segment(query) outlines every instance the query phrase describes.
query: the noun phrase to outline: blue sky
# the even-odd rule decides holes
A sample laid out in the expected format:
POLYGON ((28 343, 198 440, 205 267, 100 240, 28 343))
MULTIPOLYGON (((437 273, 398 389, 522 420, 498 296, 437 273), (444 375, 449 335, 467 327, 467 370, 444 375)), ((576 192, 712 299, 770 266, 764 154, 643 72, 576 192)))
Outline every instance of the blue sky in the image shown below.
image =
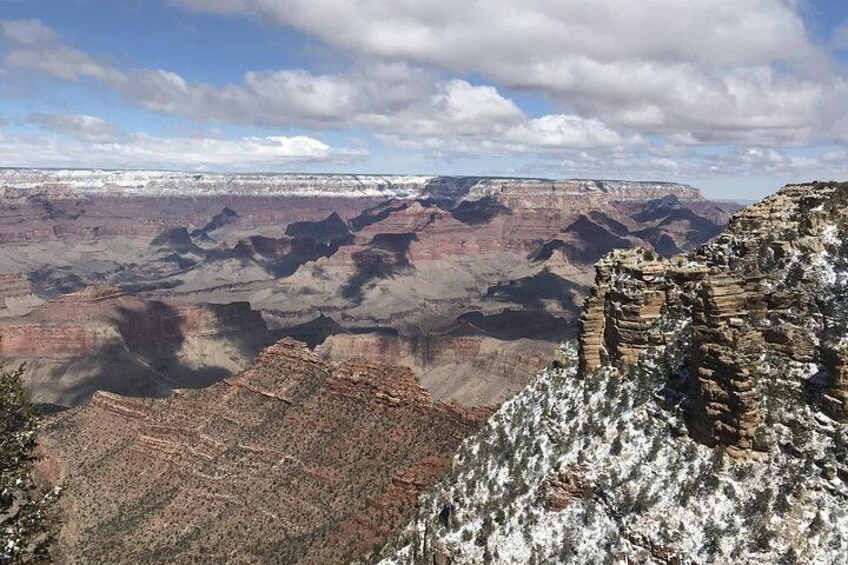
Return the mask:
POLYGON ((605 0, 490 0, 462 3, 446 0, 379 2, 360 0, 0 0, 0 166, 23 166, 516 175, 520 176, 658 179, 689 182, 720 198, 756 198, 792 181, 848 177, 848 3, 843 1, 765 0, 645 0, 636 4, 605 0))

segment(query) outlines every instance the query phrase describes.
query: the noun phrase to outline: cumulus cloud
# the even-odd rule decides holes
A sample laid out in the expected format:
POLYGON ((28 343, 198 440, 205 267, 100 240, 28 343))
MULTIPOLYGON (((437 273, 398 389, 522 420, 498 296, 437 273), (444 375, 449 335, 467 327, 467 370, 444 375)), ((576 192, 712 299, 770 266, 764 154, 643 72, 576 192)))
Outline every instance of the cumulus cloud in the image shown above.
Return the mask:
POLYGON ((115 126, 96 116, 34 113, 28 116, 25 121, 39 126, 48 131, 67 134, 80 139, 97 142, 110 141, 120 134, 120 130, 115 126))
MULTIPOLYGON (((172 71, 144 69, 122 72, 102 64, 61 42, 54 32, 36 21, 12 22, 6 36, 21 49, 37 42, 27 39, 38 35, 46 43, 32 60, 20 57, 6 63, 37 69, 59 79, 73 80, 80 76, 96 78, 116 88, 131 102, 152 111, 195 119, 286 128, 296 126, 326 129, 340 129, 362 126, 393 146, 426 149, 434 153, 475 154, 498 154, 577 147, 589 148, 622 144, 625 138, 598 120, 562 114, 530 118, 513 102, 488 85, 473 85, 461 79, 441 80, 435 74, 402 62, 370 62, 355 65, 345 72, 317 74, 301 69, 245 73, 242 83, 218 86, 188 81, 172 71), (52 72, 52 66, 44 63, 43 51, 52 50, 60 54, 74 53, 74 60, 86 60, 86 66, 64 66, 64 73, 52 72), (100 75, 83 70, 96 65, 100 75)), ((108 134, 83 117, 54 117, 38 116, 37 123, 54 131, 92 137, 108 134)))
POLYGON ((37 20, 9 20, 0 22, 0 35, 10 46, 3 61, 6 66, 35 69, 59 79, 75 81, 85 77, 116 85, 124 81, 125 77, 122 73, 96 60, 87 54, 65 44, 52 29, 37 20))
POLYGON ((436 154, 467 155, 488 155, 581 148, 608 147, 626 143, 623 137, 600 122, 571 115, 550 115, 531 119, 510 100, 502 96, 493 87, 472 85, 466 81, 455 79, 439 84, 431 96, 415 102, 396 114, 364 116, 363 121, 379 138, 390 145, 407 148, 424 149, 436 154))
POLYGON ((422 60, 456 70, 489 70, 501 72, 516 65, 554 65, 573 56, 584 56, 600 62, 617 60, 656 61, 660 64, 686 62, 732 67, 777 62, 796 64, 814 59, 819 55, 807 39, 804 24, 790 3, 780 0, 713 0, 684 3, 674 0, 643 0, 639 2, 621 2, 617 0, 529 0, 519 3, 508 0, 457 2, 450 0, 379 2, 362 0, 171 0, 173 4, 198 11, 250 14, 309 32, 330 44, 372 55, 422 60))
POLYGON ((364 127, 381 139, 395 146, 461 154, 502 153, 562 147, 595 147, 624 143, 624 138, 598 120, 585 120, 575 115, 552 115, 532 120, 511 100, 503 96, 493 86, 472 84, 460 79, 441 81, 431 74, 403 63, 361 64, 344 73, 316 74, 303 70, 246 73, 243 84, 220 87, 189 82, 173 72, 147 70, 129 74, 122 91, 135 103, 153 111, 199 119, 215 119, 235 123, 285 127, 296 125, 318 128, 364 127))
MULTIPOLYGON (((225 86, 192 81, 167 69, 121 69, 65 43, 54 31, 35 20, 2 22, 0 35, 6 48, 1 67, 31 69, 65 81, 94 80, 112 87, 130 103, 157 113, 184 117, 204 123, 224 122, 282 129, 301 127, 319 131, 365 130, 388 146, 418 150, 435 157, 523 155, 527 152, 541 157, 545 169, 568 175, 676 177, 769 171, 776 174, 812 171, 815 166, 837 172, 841 150, 822 150, 814 158, 794 153, 788 148, 848 144, 848 84, 830 55, 811 40, 793 0, 707 0, 695 3, 676 0, 551 0, 455 2, 449 0, 380 2, 355 0, 169 0, 183 9, 250 16, 296 29, 351 58, 349 68, 336 72, 289 69, 246 72, 225 86), (532 92, 554 108, 546 115, 527 115, 508 92, 532 92), (704 146, 722 151, 698 152, 704 146)), ((151 144, 141 137, 106 132, 78 117, 41 118, 33 123, 103 149, 110 143, 141 160, 151 144)), ((248 139, 209 142, 211 156, 259 154, 272 137, 248 139)), ((186 155, 189 166, 206 166, 196 142, 156 138, 186 155)), ((330 149, 327 158, 314 146, 306 159, 348 159, 352 154, 330 149)), ((843 48, 843 28, 839 28, 827 46, 831 52, 843 48)), ((248 167, 259 166, 273 157, 243 158, 248 167)))
POLYGON ((56 135, 41 137, 0 137, 0 166, 31 167, 51 167, 175 168, 195 170, 286 170, 313 163, 348 163, 367 154, 364 150, 334 148, 317 139, 305 136, 290 136, 245 137, 234 139, 151 136, 140 132, 107 141, 101 141, 56 135))
POLYGON ((173 72, 162 70, 142 70, 129 73, 127 82, 120 87, 123 93, 135 103, 153 111, 199 119, 214 119, 237 123, 286 127, 296 124, 322 128, 343 128, 351 125, 360 116, 380 113, 387 114, 409 105, 425 90, 432 87, 430 77, 423 72, 403 64, 374 64, 358 66, 345 73, 316 74, 300 69, 268 72, 246 72, 241 85, 215 86, 190 82, 173 72))
POLYGON ((783 142, 810 133, 831 121, 834 106, 845 96, 845 81, 829 78, 833 61, 810 40, 794 3, 781 0, 711 0, 697 3, 668 0, 625 2, 614 0, 489 0, 482 2, 373 2, 366 0, 171 0, 175 4, 191 10, 252 15, 309 33, 332 45, 365 57, 425 63, 451 72, 478 73, 509 87, 542 91, 571 112, 600 120, 614 127, 628 127, 659 135, 686 135, 701 143, 783 142))

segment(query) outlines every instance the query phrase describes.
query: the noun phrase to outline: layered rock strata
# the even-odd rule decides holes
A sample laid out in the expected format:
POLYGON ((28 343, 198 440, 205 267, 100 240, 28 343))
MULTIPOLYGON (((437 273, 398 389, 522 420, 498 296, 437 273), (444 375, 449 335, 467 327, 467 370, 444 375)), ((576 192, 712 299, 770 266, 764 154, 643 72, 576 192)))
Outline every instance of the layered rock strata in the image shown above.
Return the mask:
POLYGON ((43 302, 40 298, 33 294, 33 291, 29 282, 22 274, 0 274, 0 317, 14 316, 24 314, 43 302))
POLYGON ((50 418, 42 443, 65 491, 62 502, 67 519, 58 541, 62 561, 127 563, 154 562, 347 563, 390 536, 413 514, 416 498, 445 472, 454 449, 490 412, 437 402, 419 385, 409 369, 352 362, 337 365, 324 362, 296 341, 284 340, 266 349, 247 371, 200 391, 178 391, 165 400, 136 399, 98 392, 89 404, 50 418))
POLYGON ((547 341, 525 339, 507 342, 479 335, 453 336, 422 336, 414 338, 384 333, 366 333, 362 334, 338 334, 331 336, 314 350, 324 359, 336 362, 354 359, 405 366, 413 369, 421 382, 434 396, 442 400, 477 406, 495 405, 517 393, 526 386, 532 375, 547 365, 555 352, 555 345, 547 341))
MULTIPOLYGON (((39 323, 26 315, 42 303, 89 287, 106 285, 177 310, 208 304, 245 303, 262 315, 277 337, 288 335, 314 346, 333 334, 387 332, 413 344, 410 363, 435 395, 478 405, 498 402, 520 390, 565 335, 572 335, 596 260, 612 249, 647 245, 664 256, 694 247, 720 231, 734 206, 705 200, 695 188, 669 183, 613 181, 560 181, 516 178, 414 177, 373 175, 228 175, 138 171, 0 170, 0 272, 21 273, 0 281, 0 318, 17 318, 13 326, 27 329, 9 337, 7 354, 34 358, 29 375, 38 375, 37 395, 52 386, 59 393, 41 400, 69 404, 85 401, 98 387, 126 394, 164 394, 176 367, 183 376, 175 386, 203 386, 242 368, 248 355, 238 351, 234 332, 225 340, 234 346, 208 347, 193 337, 138 358, 134 346, 125 347, 126 328, 137 322, 149 334, 150 320, 94 308, 108 318, 62 321, 60 308, 38 309, 39 323), (50 311, 60 316, 55 324, 45 317, 50 311)), ((619 331, 638 331, 624 312, 619 331)), ((169 337, 179 329, 169 322, 169 337)))
POLYGON ((92 286, 75 293, 58 296, 23 316, 0 318, 0 357, 13 364, 27 362, 25 380, 34 399, 43 403, 71 405, 86 401, 95 390, 108 390, 129 394, 162 395, 174 388, 204 386, 228 376, 245 367, 262 348, 274 340, 260 314, 250 308, 249 303, 179 305, 164 301, 150 301, 129 295, 115 286, 92 286))
POLYGON ((688 335, 688 371, 691 377, 688 408, 694 416, 696 431, 706 432, 707 440, 743 451, 757 447, 757 433, 765 428, 763 407, 775 386, 787 386, 818 398, 829 412, 845 419, 848 394, 848 362, 841 332, 845 324, 845 301, 846 267, 843 253, 848 216, 843 205, 848 198, 848 184, 825 183, 799 186, 792 185, 733 217, 724 235, 686 255, 667 260, 645 250, 615 251, 600 261, 596 268, 596 284, 585 303, 581 321, 579 363, 582 374, 608 364, 623 371, 634 364, 644 352, 666 345, 684 328, 688 335), (779 366, 783 363, 817 365, 817 377, 808 382, 782 383, 773 371, 767 375, 762 366, 779 366))
POLYGON ((595 369, 606 363, 622 368, 634 363, 645 350, 666 344, 667 333, 662 326, 663 315, 671 309, 677 309, 687 303, 686 291, 692 288, 694 283, 702 279, 706 271, 704 266, 685 258, 661 259, 655 252, 638 248, 613 252, 597 263, 595 284, 584 304, 584 309, 580 319, 579 343, 580 347, 579 363, 582 372, 595 369))
POLYGON ((735 217, 727 233, 690 254, 673 260, 658 260, 648 252, 630 251, 607 256, 598 266, 598 282, 583 314, 579 369, 572 342, 561 345, 556 366, 539 373, 528 388, 498 409, 484 429, 464 443, 447 478, 420 500, 420 511, 400 536, 374 556, 373 562, 387 565, 493 563, 848 563, 848 518, 845 507, 848 467, 846 389, 848 382, 848 182, 790 186, 735 217))

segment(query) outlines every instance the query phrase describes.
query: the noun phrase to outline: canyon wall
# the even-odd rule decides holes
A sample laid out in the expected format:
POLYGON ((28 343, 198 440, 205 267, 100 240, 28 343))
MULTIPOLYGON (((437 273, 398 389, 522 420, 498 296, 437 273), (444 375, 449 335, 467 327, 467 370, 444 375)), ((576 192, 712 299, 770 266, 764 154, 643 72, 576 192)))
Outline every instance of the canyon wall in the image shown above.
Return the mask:
POLYGON ((0 274, 0 319, 8 318, 3 356, 29 360, 42 390, 52 385, 73 395, 48 397, 63 404, 84 402, 107 372, 120 382, 108 391, 159 395, 176 386, 163 384, 176 372, 190 376, 178 379, 179 386, 203 386, 242 368, 255 346, 240 351, 237 336, 254 334, 255 320, 235 332, 226 328, 228 316, 241 317, 246 304, 260 314, 276 337, 290 336, 314 347, 333 335, 377 333, 398 335, 397 351, 384 355, 373 349, 366 354, 412 367, 436 396, 477 405, 496 403, 518 391, 563 338, 573 334, 584 296, 592 280, 594 262, 613 249, 646 246, 664 256, 691 249, 719 232, 733 206, 706 201, 695 188, 673 183, 373 175, 227 175, 137 171, 0 170, 0 274), (160 307, 137 316, 122 305, 119 312, 86 304, 92 319, 66 319, 85 288, 106 286, 160 307), (165 336, 160 344, 145 337, 156 333, 165 336), (189 327, 193 318, 202 319, 200 327, 189 327))
POLYGON ((61 503, 67 518, 59 538, 59 558, 72 562, 225 562, 238 554, 240 562, 347 563, 384 541, 411 517, 418 496, 442 476, 458 443, 481 424, 489 412, 436 401, 421 387, 408 369, 355 362, 328 364, 294 341, 284 340, 266 349, 247 370, 201 391, 178 391, 168 399, 135 399, 99 392, 89 404, 49 418, 43 437, 43 450, 50 455, 41 466, 51 470, 65 488, 61 503))
POLYGON ((73 405, 97 390, 109 390, 131 394, 163 395, 175 388, 204 386, 244 368, 262 348, 274 340, 260 314, 250 308, 249 303, 178 305, 133 297, 114 286, 96 286, 56 297, 23 316, 0 318, 0 355, 10 364, 25 362, 28 367, 24 377, 36 402, 65 405, 73 405))
POLYGON ((726 233, 687 254, 664 260, 655 249, 615 251, 598 262, 595 285, 584 305, 578 344, 564 343, 555 366, 539 372, 527 388, 500 406, 484 428, 463 443, 446 478, 419 500, 419 511, 402 532, 367 561, 384 565, 421 565, 473 563, 843 563, 848 559, 848 516, 844 511, 848 480, 846 385, 848 374, 848 183, 812 183, 788 187, 734 216, 726 233))
POLYGON ((523 339, 510 342, 477 335, 455 336, 422 336, 415 338, 383 333, 347 334, 339 333, 329 337, 314 351, 323 358, 337 362, 353 359, 367 360, 372 362, 406 366, 413 369, 424 387, 439 399, 477 406, 496 405, 523 389, 535 373, 549 364, 555 353, 556 345, 548 341, 523 339))
POLYGON ((688 336, 689 373, 693 387, 689 405, 695 434, 705 434, 706 440, 731 447, 735 453, 755 448, 758 433, 764 430, 763 407, 778 382, 764 367, 809 363, 818 367, 815 379, 791 384, 795 390, 817 398, 830 413, 844 419, 846 412, 845 357, 839 336, 843 308, 844 262, 842 245, 845 214, 846 184, 820 184, 788 187, 733 217, 725 234, 689 254, 666 260, 647 250, 614 251, 597 264, 596 284, 585 303, 580 325, 580 369, 583 374, 607 365, 626 371, 644 353, 666 345, 684 328, 688 336))

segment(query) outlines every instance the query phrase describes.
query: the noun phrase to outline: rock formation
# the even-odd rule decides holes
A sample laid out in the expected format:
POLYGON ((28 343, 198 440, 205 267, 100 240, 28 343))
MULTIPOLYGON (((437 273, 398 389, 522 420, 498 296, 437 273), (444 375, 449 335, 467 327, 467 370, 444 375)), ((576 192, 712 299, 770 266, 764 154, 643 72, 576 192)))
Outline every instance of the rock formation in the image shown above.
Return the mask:
POLYGON ((34 294, 30 284, 22 274, 0 274, 0 317, 13 316, 28 312, 32 308, 44 302, 34 294))
MULTIPOLYGON (((642 353, 666 344, 675 324, 685 324, 691 333, 690 373, 696 386, 692 410, 698 413, 710 441, 731 447, 733 451, 753 449, 757 430, 763 425, 762 409, 766 394, 760 367, 766 357, 777 363, 818 363, 826 367, 828 378, 823 401, 832 414, 844 413, 845 388, 840 351, 827 336, 829 328, 840 324, 839 278, 833 271, 841 266, 840 231, 844 219, 840 203, 846 190, 844 185, 791 186, 734 216, 725 234, 713 242, 685 256, 665 261, 644 250, 614 251, 597 265, 596 285, 587 300, 581 320, 580 365, 582 373, 609 363, 622 370, 636 362, 642 353)), ((796 383, 800 389, 810 384, 796 383)))
MULTIPOLYGON (((573 333, 584 296, 592 280, 594 261, 612 249, 648 246, 661 255, 693 248, 720 231, 734 206, 706 201, 695 188, 677 184, 616 181, 551 181, 536 179, 330 175, 216 175, 142 171, 51 171, 0 170, 0 270, 29 284, 30 294, 0 298, 0 317, 22 317, 43 302, 93 286, 110 285, 140 299, 167 303, 174 307, 245 302, 262 316, 277 337, 303 338, 313 347, 332 334, 394 333, 407 343, 455 344, 454 350, 468 352, 485 342, 479 358, 435 354, 414 368, 436 395, 479 404, 499 401, 525 386, 532 372, 545 364, 538 357, 551 355, 564 335, 573 333)), ((224 363, 230 372, 244 365, 209 358, 210 368, 193 362, 192 370, 206 374, 181 384, 207 383, 226 375, 216 369, 224 363)), ((81 384, 82 375, 96 376, 101 371, 74 362, 65 384, 87 390, 73 401, 83 401, 97 386, 81 384)), ((103 362, 117 366, 126 354, 120 347, 97 350, 103 362)), ((62 366, 50 366, 50 382, 62 382, 62 366)), ((128 382, 115 392, 133 392, 128 382)), ((137 390, 160 391, 148 388, 148 377, 137 390)))
POLYGON ((478 335, 422 336, 415 338, 386 333, 337 333, 328 338, 314 350, 323 358, 337 362, 353 359, 367 360, 372 362, 406 366, 413 369, 424 387, 438 399, 476 406, 495 405, 519 392, 527 383, 531 375, 548 365, 555 350, 549 342, 523 339, 509 342, 478 335))
POLYGON ((383 541, 409 519, 418 496, 443 474, 456 447, 490 412, 437 402, 418 384, 409 369, 352 362, 337 365, 324 362, 298 343, 286 339, 266 349, 247 371, 202 390, 179 390, 168 399, 136 399, 98 392, 90 404, 50 417, 43 435, 42 445, 64 488, 62 503, 66 518, 59 540, 59 556, 62 561, 128 563, 152 562, 331 563, 347 563, 383 541))
POLYGON ((844 511, 848 484, 848 415, 846 409, 848 318, 848 182, 792 185, 734 216, 724 234, 688 254, 664 260, 653 250, 623 250, 608 255, 597 265, 596 284, 585 303, 578 345, 563 344, 554 367, 539 373, 527 389, 501 406, 484 429, 463 444, 447 477, 420 501, 421 510, 396 539, 370 557, 383 565, 497 563, 836 563, 848 561, 848 514, 844 511))

